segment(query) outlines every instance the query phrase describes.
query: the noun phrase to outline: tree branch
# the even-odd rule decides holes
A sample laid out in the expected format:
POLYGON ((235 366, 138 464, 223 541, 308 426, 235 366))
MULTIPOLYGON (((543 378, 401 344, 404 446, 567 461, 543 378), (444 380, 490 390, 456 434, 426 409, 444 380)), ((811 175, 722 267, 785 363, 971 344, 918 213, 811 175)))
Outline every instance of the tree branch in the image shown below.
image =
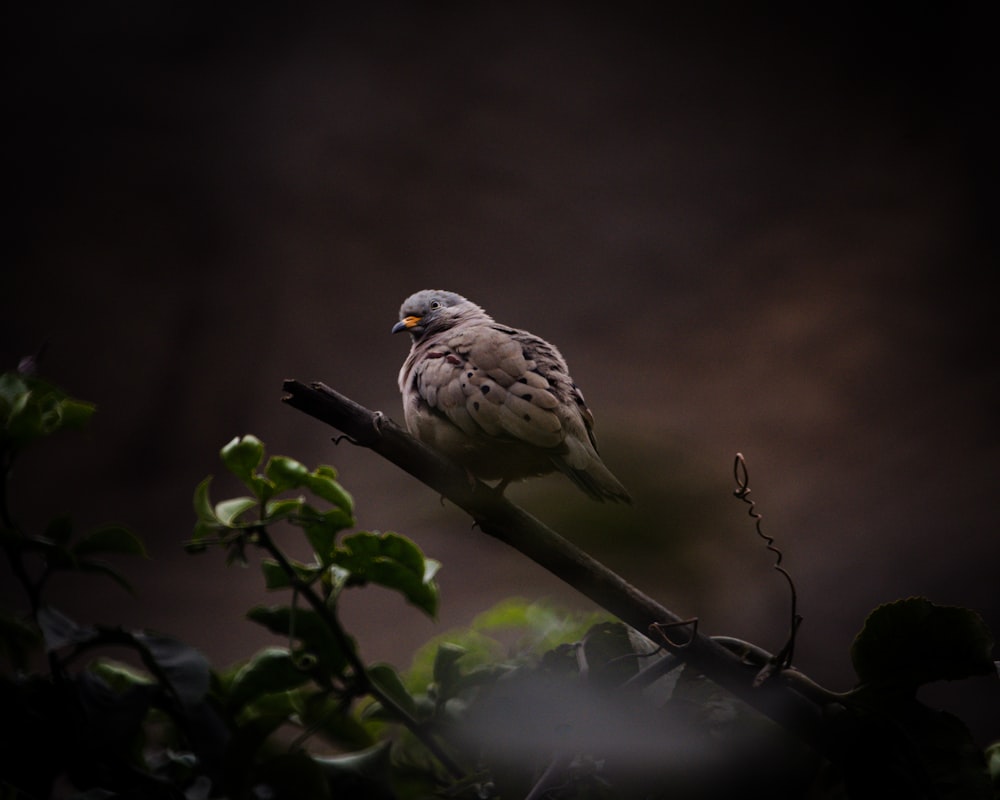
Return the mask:
POLYGON ((649 637, 822 752, 829 753, 822 722, 823 707, 839 698, 794 670, 779 671, 761 686, 753 686, 762 663, 746 661, 722 644, 697 631, 697 625, 680 618, 482 482, 471 480, 466 471, 422 444, 380 412, 373 412, 321 383, 307 385, 291 380, 284 382, 285 403, 339 430, 356 445, 367 447, 409 473, 470 514, 480 529, 529 557, 637 631, 649 637))

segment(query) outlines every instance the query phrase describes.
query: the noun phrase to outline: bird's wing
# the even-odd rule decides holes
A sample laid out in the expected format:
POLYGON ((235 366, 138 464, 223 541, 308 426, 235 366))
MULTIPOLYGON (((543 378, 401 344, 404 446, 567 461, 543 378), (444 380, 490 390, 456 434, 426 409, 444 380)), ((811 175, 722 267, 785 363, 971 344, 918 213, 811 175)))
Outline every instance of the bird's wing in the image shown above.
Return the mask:
POLYGON ((543 448, 556 448, 563 442, 565 432, 555 387, 539 369, 517 331, 490 324, 459 326, 444 340, 428 347, 416 368, 416 390, 431 409, 445 416, 466 434, 477 439, 508 439, 543 448))

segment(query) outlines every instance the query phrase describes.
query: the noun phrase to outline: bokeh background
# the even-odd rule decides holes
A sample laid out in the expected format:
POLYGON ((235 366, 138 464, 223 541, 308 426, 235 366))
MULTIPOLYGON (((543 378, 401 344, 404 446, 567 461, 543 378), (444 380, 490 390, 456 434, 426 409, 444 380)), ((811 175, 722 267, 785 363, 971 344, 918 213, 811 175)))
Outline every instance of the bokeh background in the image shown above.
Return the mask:
MULTIPOLYGON (((400 3, 273 5, 109 2, 60 8, 22 2, 5 9, 5 250, 0 333, 4 369, 46 341, 43 374, 100 408, 91 431, 27 454, 16 473, 16 511, 27 526, 70 510, 81 528, 111 520, 129 523, 149 543, 149 561, 120 564, 138 586, 134 599, 110 582, 55 583, 53 602, 82 619, 155 627, 202 647, 220 665, 246 656, 272 639, 242 617, 249 605, 269 601, 256 569, 226 569, 220 553, 187 556, 180 546, 192 529, 191 494, 230 437, 252 431, 274 451, 336 466, 356 499, 361 527, 405 532, 443 564, 441 617, 432 622, 390 594, 368 589, 348 599, 346 613, 366 656, 406 666, 416 646, 512 594, 591 609, 574 591, 472 528, 462 513, 376 455, 329 439, 333 431, 280 403, 282 379, 322 380, 358 401, 401 420, 396 378, 409 341, 388 335, 404 297, 424 287, 465 293, 507 324, 532 330, 560 346, 597 417, 602 453, 637 498, 634 510, 594 505, 558 476, 511 488, 509 495, 682 615, 698 615, 704 630, 780 648, 787 627, 788 593, 732 490, 733 455, 743 452, 766 533, 776 537, 798 588, 802 624, 797 663, 835 690, 852 685, 848 646, 870 608, 910 594, 976 609, 999 632, 997 487, 998 327, 994 318, 996 143, 994 60, 982 4, 768 4, 767 14, 740 4, 400 3)), ((928 701, 961 714, 983 744, 1000 737, 998 681, 982 679, 927 689, 928 701)), ((219 477, 220 497, 237 488, 219 477)))

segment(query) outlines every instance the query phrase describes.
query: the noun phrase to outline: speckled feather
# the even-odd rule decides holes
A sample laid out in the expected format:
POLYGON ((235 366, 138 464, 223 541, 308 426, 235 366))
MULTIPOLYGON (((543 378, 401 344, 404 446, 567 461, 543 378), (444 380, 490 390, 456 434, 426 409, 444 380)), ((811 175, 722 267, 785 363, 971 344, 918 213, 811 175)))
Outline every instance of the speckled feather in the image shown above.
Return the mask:
POLYGON ((454 460, 482 479, 508 482, 560 470, 593 499, 632 502, 628 492, 600 460, 593 431, 594 419, 556 347, 531 333, 498 324, 479 306, 452 292, 425 289, 405 300, 393 332, 408 331, 412 338, 412 348, 399 374, 406 425, 413 435, 454 460))

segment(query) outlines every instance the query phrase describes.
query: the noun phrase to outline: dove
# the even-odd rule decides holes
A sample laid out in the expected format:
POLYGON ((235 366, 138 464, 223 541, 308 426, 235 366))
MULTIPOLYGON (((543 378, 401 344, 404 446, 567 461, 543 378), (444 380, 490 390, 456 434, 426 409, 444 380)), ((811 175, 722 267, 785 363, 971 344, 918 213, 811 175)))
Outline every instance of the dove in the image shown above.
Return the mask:
POLYGON ((405 299, 391 333, 408 332, 413 343, 398 376, 407 430, 416 438, 457 463, 481 480, 500 480, 496 487, 501 494, 510 482, 560 471, 593 500, 632 503, 629 493, 605 465, 597 451, 593 417, 582 394, 570 376, 565 360, 554 345, 531 333, 498 323, 481 307, 453 291, 422 290, 405 299))

